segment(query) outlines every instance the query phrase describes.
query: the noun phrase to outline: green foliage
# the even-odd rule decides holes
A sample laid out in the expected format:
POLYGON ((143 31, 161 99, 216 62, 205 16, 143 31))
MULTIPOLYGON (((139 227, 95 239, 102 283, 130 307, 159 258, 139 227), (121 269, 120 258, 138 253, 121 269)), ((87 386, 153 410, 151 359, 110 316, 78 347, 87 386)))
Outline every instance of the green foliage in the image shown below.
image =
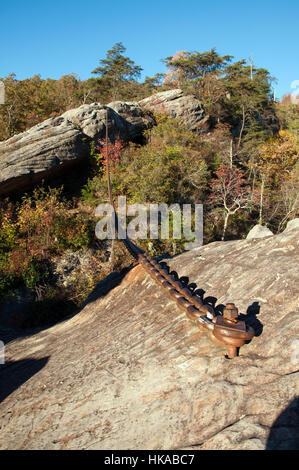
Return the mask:
POLYGON ((87 182, 82 189, 81 193, 81 197, 83 201, 89 205, 94 207, 100 203, 100 197, 102 196, 103 184, 103 183, 99 176, 96 176, 92 178, 89 178, 87 182))
MULTIPOLYGON (((185 203, 194 201, 198 202, 202 201, 207 185, 209 175, 208 166, 202 155, 201 148, 205 148, 199 137, 187 130, 175 120, 161 116, 157 117, 159 124, 148 135, 148 145, 138 147, 131 145, 124 151, 119 163, 111 172, 111 182, 114 195, 126 195, 129 202, 156 203, 163 203, 170 204, 174 202, 185 203)), ((97 204, 106 198, 107 192, 107 182, 105 173, 90 180, 81 192, 83 200, 90 203, 97 204)))
POLYGON ((128 84, 140 76, 142 69, 140 66, 136 66, 130 58, 123 55, 126 49, 120 41, 114 45, 107 53, 105 59, 101 59, 100 62, 101 66, 97 67, 92 73, 101 76, 98 80, 99 84, 106 90, 109 90, 109 94, 111 94, 111 99, 115 100, 117 95, 120 99, 128 95, 128 84))
MULTIPOLYGON (((299 134, 299 106, 291 103, 290 97, 279 104, 273 102, 271 87, 272 78, 267 70, 248 65, 245 59, 232 63, 232 55, 220 56, 215 49, 204 52, 182 52, 163 60, 169 72, 145 78, 143 83, 138 82, 142 68, 125 55, 126 48, 119 42, 113 46, 92 73, 97 76, 84 81, 74 74, 64 75, 58 80, 49 79, 43 80, 39 75, 20 81, 12 74, 4 78, 6 103, 0 106, 0 140, 6 139, 52 116, 57 116, 69 109, 91 102, 108 103, 113 100, 139 100, 156 92, 179 86, 187 93, 192 93, 202 102, 211 127, 209 133, 201 136, 187 130, 176 120, 163 115, 156 115, 157 126, 146 134, 147 142, 144 146, 128 145, 111 166, 111 180, 114 197, 126 195, 128 203, 199 203, 204 202, 204 242, 211 242, 223 236, 223 208, 214 203, 206 204, 211 199, 215 177, 224 165, 242 172, 249 193, 260 193, 260 206, 263 210, 263 222, 269 224, 272 230, 281 230, 289 219, 298 215, 298 156, 289 134, 278 134, 279 127, 298 138, 299 134), (282 163, 291 155, 293 165, 277 165, 278 156, 282 163), (269 173, 269 178, 262 178, 264 172, 269 173)), ((0 296, 5 297, 23 285, 37 293, 28 325, 34 326, 61 318, 64 312, 70 313, 81 304, 103 273, 93 272, 85 276, 75 275, 71 288, 52 286, 53 259, 62 257, 66 251, 86 250, 94 241, 94 206, 108 200, 104 158, 92 144, 90 154, 90 178, 82 190, 80 202, 76 205, 63 200, 61 191, 40 189, 18 203, 2 202, 0 206, 0 296), (53 311, 58 312, 54 319, 53 311)), ((251 197, 248 207, 231 214, 226 233, 227 238, 241 238, 258 220, 258 212, 251 197)), ((171 236, 169 240, 137 240, 138 244, 154 256, 180 253, 184 248, 184 240, 175 240, 171 236)), ((121 245, 117 243, 115 269, 121 269, 132 261, 121 245)))
POLYGON ((0 106, 0 140, 4 140, 17 133, 22 132, 52 116, 57 116, 61 114, 65 111, 76 107, 84 103, 88 92, 86 83, 81 81, 78 77, 73 74, 63 76, 58 80, 48 79, 44 80, 38 75, 28 79, 22 80, 17 80, 15 74, 11 74, 3 79, 5 90, 5 103, 0 106))
POLYGON ((224 70, 226 66, 231 60, 232 56, 227 55, 222 57, 216 52, 215 48, 210 49, 212 50, 201 53, 196 51, 194 52, 183 52, 177 56, 169 57, 163 60, 167 67, 173 69, 175 75, 178 79, 181 86, 192 83, 195 91, 197 89, 203 89, 205 85, 205 79, 209 76, 217 76, 224 70))
POLYGON ((291 102, 283 102, 276 105, 276 111, 281 125, 281 129, 290 131, 299 141, 299 105, 291 102))
POLYGON ((170 71, 166 75, 166 82, 180 87, 188 94, 192 94, 198 98, 203 104, 206 111, 210 118, 218 119, 219 109, 219 104, 225 93, 225 87, 220 79, 225 71, 226 67, 233 58, 229 55, 221 56, 216 52, 215 47, 209 51, 201 52, 196 51, 192 52, 183 51, 172 57, 169 57, 163 60, 170 71))
POLYGON ((240 122, 245 125, 242 120, 253 116, 269 105, 271 97, 271 78, 268 71, 264 69, 258 69, 247 66, 244 59, 231 65, 226 68, 223 80, 227 91, 224 103, 227 113, 227 117, 234 126, 240 122))
POLYGON ((132 79, 139 77, 142 70, 141 66, 136 66, 132 60, 122 54, 127 50, 120 41, 114 45, 110 51, 109 49, 106 55, 106 59, 100 60, 101 67, 97 67, 92 73, 97 74, 110 80, 114 82, 120 82, 132 79))
POLYGON ((51 257, 58 255, 67 249, 77 250, 88 247, 94 236, 92 221, 83 214, 71 209, 69 204, 60 199, 61 190, 49 189, 47 192, 44 188, 35 190, 32 196, 25 196, 20 204, 14 205, 6 203, 2 205, 0 212, 0 296, 6 296, 19 285, 23 284, 28 287, 32 288, 45 281, 49 278, 51 271, 51 257))

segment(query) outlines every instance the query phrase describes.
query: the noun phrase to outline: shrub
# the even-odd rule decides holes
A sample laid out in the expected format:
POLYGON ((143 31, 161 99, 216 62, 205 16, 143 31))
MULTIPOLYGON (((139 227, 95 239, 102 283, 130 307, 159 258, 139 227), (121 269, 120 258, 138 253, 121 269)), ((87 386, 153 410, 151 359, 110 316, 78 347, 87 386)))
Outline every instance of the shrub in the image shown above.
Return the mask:
POLYGON ((93 229, 92 222, 88 216, 71 208, 70 204, 60 198, 62 190, 38 188, 31 196, 26 195, 19 204, 14 205, 3 201, 0 211, 0 296, 4 297, 12 293, 13 289, 22 284, 28 287, 33 288, 49 279, 51 272, 51 257, 61 254, 64 250, 69 248, 75 251, 87 247, 93 239, 93 229))

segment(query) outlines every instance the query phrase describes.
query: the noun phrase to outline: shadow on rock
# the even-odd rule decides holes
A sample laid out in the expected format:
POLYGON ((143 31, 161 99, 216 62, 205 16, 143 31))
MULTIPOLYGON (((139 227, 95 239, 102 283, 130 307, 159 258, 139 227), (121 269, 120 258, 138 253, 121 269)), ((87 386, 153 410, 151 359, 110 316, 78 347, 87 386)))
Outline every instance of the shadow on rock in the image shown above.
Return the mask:
POLYGON ((299 450, 299 398, 296 398, 289 404, 285 410, 281 413, 273 424, 270 431, 267 442, 266 446, 266 450, 299 450))
MULTIPOLYGON (((224 310, 225 306, 224 304, 217 304, 217 298, 212 296, 208 296, 204 297, 205 292, 202 288, 198 288, 195 282, 189 283, 189 279, 187 276, 179 277, 178 273, 170 268, 165 261, 161 261, 160 265, 167 270, 169 274, 173 275, 174 279, 180 281, 182 285, 191 291, 194 296, 199 298, 206 305, 210 305, 214 310, 217 315, 222 315, 224 310)), ((253 302, 247 309, 246 314, 239 313, 239 319, 245 321, 246 326, 253 328, 255 332, 255 336, 260 336, 263 330, 263 326, 261 322, 257 319, 257 316, 260 312, 260 307, 258 302, 253 302)), ((156 258, 157 262, 159 260, 156 258)))
POLYGON ((107 276, 101 281, 99 283, 94 289, 88 297, 84 303, 81 308, 82 309, 88 304, 98 300, 100 298, 105 296, 112 290, 119 285, 127 273, 131 270, 133 266, 132 265, 123 269, 119 272, 114 271, 107 276))
MULTIPOLYGON (((209 305, 214 308, 214 309, 217 314, 222 313, 224 305, 220 305, 216 306, 217 298, 212 296, 208 296, 204 297, 205 292, 202 288, 198 288, 196 282, 190 282, 189 277, 185 276, 180 277, 177 271, 171 269, 165 261, 163 261, 158 263, 165 269, 166 269, 169 274, 173 276, 176 281, 178 281, 193 294, 193 296, 197 297, 201 300, 204 305, 209 305)), ((158 261, 158 258, 155 259, 158 261)))
POLYGON ((7 362, 0 366, 0 403, 8 396, 13 392, 18 389, 21 385, 27 381, 34 375, 42 369, 48 362, 49 356, 39 359, 26 359, 14 362, 14 361, 7 362))
POLYGON ((30 326, 24 327, 12 327, 2 322, 0 317, 0 340, 6 344, 18 338, 31 336, 51 327, 56 324, 60 323, 69 319, 76 315, 89 303, 93 302, 106 295, 121 282, 124 277, 131 268, 131 265, 129 268, 125 268, 120 272, 112 272, 97 285, 88 297, 82 306, 71 313, 65 315, 61 318, 55 316, 55 304, 47 313, 46 318, 50 319, 50 314, 52 314, 52 321, 39 324, 39 318, 38 313, 35 319, 35 311, 38 311, 38 302, 36 302, 35 309, 28 314, 27 323, 30 326))
POLYGON ((263 328, 263 324, 258 320, 257 316, 260 312, 260 307, 259 303, 255 301, 250 305, 247 309, 246 315, 242 314, 240 314, 240 319, 245 321, 245 323, 247 327, 251 327, 253 328, 255 332, 255 336, 259 336, 262 334, 263 328))
MULTIPOLYGON (((216 315, 223 315, 224 310, 227 307, 223 304, 217 304, 217 298, 212 296, 205 296, 205 291, 201 288, 197 287, 196 283, 189 283, 189 278, 186 276, 180 277, 176 271, 171 271, 170 268, 164 260, 159 264, 171 275, 172 275, 175 280, 180 282, 182 286, 188 289, 192 293, 194 297, 198 297, 204 305, 208 305, 212 307, 216 315)), ((246 314, 240 313, 238 315, 238 319, 245 322, 247 331, 251 327, 254 331, 254 336, 260 336, 263 330, 263 326, 261 322, 257 319, 257 316, 260 312, 260 307, 258 302, 253 302, 247 309, 246 314)), ((239 355, 239 348, 237 348, 237 355, 239 355)), ((245 341, 247 345, 251 340, 245 341)))

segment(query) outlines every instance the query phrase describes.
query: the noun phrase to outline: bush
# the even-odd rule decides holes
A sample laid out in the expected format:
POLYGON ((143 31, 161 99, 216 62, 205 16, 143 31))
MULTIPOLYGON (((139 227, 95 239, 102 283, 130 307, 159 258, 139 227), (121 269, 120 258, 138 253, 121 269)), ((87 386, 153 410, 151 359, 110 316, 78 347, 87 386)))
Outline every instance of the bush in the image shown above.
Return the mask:
POLYGON ((0 296, 5 297, 21 284, 33 289, 38 285, 47 281, 51 274, 51 259, 69 248, 75 251, 87 247, 93 239, 93 223, 85 214, 72 209, 70 204, 60 198, 62 190, 41 188, 34 191, 33 196, 25 196, 21 203, 14 205, 7 201, 3 202, 0 211, 0 296))
MULTIPOLYGON (((177 120, 168 118, 164 116, 157 116, 158 126, 147 133, 147 145, 143 146, 130 145, 123 152, 117 163, 112 162, 111 169, 111 183, 114 196, 121 195, 127 196, 128 202, 150 203, 150 202, 170 204, 174 202, 183 203, 202 202, 207 186, 209 175, 209 169, 205 159, 208 150, 196 134, 186 130, 177 120)), ((101 171, 98 175, 90 179, 82 191, 82 199, 89 204, 96 205, 107 199, 107 180, 105 172, 101 171)))

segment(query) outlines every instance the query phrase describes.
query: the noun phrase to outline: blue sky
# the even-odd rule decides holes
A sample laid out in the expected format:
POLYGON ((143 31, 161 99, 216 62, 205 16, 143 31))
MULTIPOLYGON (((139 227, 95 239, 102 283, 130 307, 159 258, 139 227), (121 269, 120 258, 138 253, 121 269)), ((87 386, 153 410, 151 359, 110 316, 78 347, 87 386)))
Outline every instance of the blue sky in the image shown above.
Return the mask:
POLYGON ((0 41, 1 47, 0 78, 14 72, 19 80, 38 74, 43 78, 56 78, 72 72, 77 73, 83 79, 90 78, 92 71, 115 43, 122 42, 127 50, 125 54, 144 69, 142 78, 166 71, 160 60, 181 50, 202 52, 215 47, 218 53, 222 55, 231 54, 237 60, 252 56, 256 67, 265 67, 278 82, 274 85, 278 97, 292 91, 291 84, 294 80, 299 80, 299 43, 298 39, 299 23, 299 2, 294 0, 279 1, 275 0, 252 0, 248 2, 238 0, 204 0, 151 0, 147 2, 140 0, 104 0, 29 0, 25 1, 16 0, 9 2, 1 2, 0 11, 0 41))

